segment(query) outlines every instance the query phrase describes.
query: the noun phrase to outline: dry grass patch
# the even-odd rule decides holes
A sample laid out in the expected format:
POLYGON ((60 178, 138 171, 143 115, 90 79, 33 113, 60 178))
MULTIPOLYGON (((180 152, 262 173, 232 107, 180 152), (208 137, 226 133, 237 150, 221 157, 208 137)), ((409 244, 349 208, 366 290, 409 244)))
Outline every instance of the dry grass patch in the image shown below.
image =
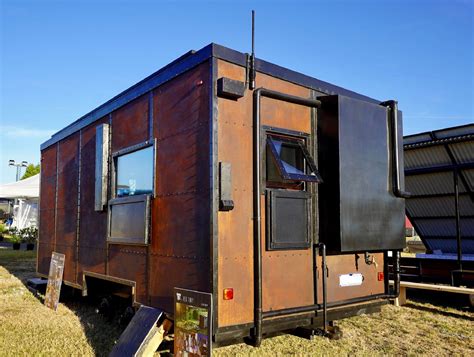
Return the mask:
POLYGON ((115 324, 109 324, 101 317, 96 315, 92 306, 86 303, 76 302, 60 303, 57 311, 55 312, 45 307, 40 299, 33 296, 23 284, 28 278, 35 276, 35 252, 0 250, 0 355, 59 356, 74 355, 78 356, 107 355, 121 331, 115 324))
POLYGON ((390 305, 383 306, 381 313, 377 314, 357 316, 339 321, 337 325, 343 330, 343 338, 336 341, 318 337, 311 341, 285 334, 263 340, 261 348, 255 349, 250 346, 242 344, 215 349, 215 356, 254 355, 302 355, 347 356, 351 355, 368 356, 400 355, 407 356, 445 356, 449 355, 474 356, 474 316, 473 312, 446 307, 435 306, 430 304, 410 301, 408 305, 401 307, 390 305))

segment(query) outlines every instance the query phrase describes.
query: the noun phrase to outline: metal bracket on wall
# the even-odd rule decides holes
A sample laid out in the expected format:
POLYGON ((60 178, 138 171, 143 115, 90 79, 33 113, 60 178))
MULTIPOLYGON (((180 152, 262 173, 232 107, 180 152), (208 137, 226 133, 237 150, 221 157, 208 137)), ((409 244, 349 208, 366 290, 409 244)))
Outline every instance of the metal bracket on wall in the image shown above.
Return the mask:
POLYGON ((217 80, 217 95, 224 98, 236 100, 244 96, 246 88, 245 83, 240 81, 231 79, 226 77, 222 77, 217 80))
POLYGON ((231 211, 234 207, 234 203, 232 199, 232 191, 231 168, 231 164, 224 162, 219 162, 219 211, 231 211))

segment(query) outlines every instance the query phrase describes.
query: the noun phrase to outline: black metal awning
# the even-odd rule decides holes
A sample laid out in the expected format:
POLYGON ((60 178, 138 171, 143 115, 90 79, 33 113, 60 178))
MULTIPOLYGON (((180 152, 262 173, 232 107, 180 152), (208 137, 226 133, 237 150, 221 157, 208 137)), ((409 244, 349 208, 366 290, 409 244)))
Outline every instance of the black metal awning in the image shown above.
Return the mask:
POLYGON ((459 259, 461 254, 474 254, 474 124, 461 126, 417 134, 404 137, 405 189, 413 195, 406 201, 406 213, 428 250, 435 253, 457 254, 459 259))

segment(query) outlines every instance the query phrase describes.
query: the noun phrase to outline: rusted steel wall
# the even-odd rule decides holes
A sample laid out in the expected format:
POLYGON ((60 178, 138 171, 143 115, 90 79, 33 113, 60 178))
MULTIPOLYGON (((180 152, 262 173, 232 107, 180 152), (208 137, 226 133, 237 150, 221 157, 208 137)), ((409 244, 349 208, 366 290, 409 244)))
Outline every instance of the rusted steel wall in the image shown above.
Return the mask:
MULTIPOLYGON (((236 101, 217 97, 218 109, 218 160, 231 163, 232 171, 233 199, 235 207, 231 212, 218 212, 218 286, 217 290, 218 306, 218 326, 222 327, 253 322, 254 315, 253 262, 253 209, 252 194, 253 190, 252 121, 253 96, 247 91, 245 96, 236 101), (234 300, 223 300, 223 288, 234 287, 234 300)), ((312 249, 268 251, 265 245, 266 210, 265 197, 261 196, 262 217, 262 275, 263 311, 268 311, 314 304, 313 262, 314 258, 312 249)), ((377 271, 383 271, 383 256, 379 254, 375 256, 379 267, 365 265, 363 255, 356 270, 354 256, 329 256, 330 277, 328 281, 328 301, 346 300, 350 298, 382 293, 384 288, 383 281, 377 281, 377 271), (356 272, 362 272, 366 279, 361 287, 339 288, 339 274, 347 274, 356 272)), ((262 126, 269 126, 311 134, 311 110, 306 107, 262 97, 261 106, 261 114, 262 126)), ((257 73, 256 88, 263 87, 285 93, 307 98, 311 97, 311 90, 270 76, 257 73)), ((218 60, 218 78, 223 77, 245 81, 245 68, 220 60, 218 60)), ((321 295, 321 278, 317 288, 319 298, 321 295)), ((321 276, 319 259, 317 275, 321 276)), ((317 226, 318 222, 313 221, 313 225, 317 226)))
MULTIPOLYGON (((252 136, 252 117, 253 97, 248 91, 245 96, 237 101, 218 98, 218 161, 230 162, 232 166, 232 174, 233 196, 235 208, 229 212, 219 212, 218 217, 219 240, 218 245, 218 327, 253 322, 253 226, 252 179, 253 175, 252 136), (234 299, 224 301, 222 294, 225 287, 234 287, 234 299)), ((265 250, 265 202, 262 196, 262 237, 263 305, 264 311, 289 307, 311 305, 314 301, 312 270, 312 250, 269 251, 265 250)), ((308 108, 263 97, 261 104, 262 125, 295 130, 309 134, 311 130, 311 116, 308 108)), ((263 87, 303 97, 310 97, 310 90, 257 72, 256 87, 263 87)), ((224 77, 245 81, 245 68, 218 60, 218 77, 224 77)))
POLYGON ((156 196, 153 202, 152 238, 150 257, 150 301, 152 305, 163 307, 173 312, 173 287, 179 287, 211 292, 209 255, 210 249, 210 135, 209 119, 210 65, 206 62, 153 91, 153 129, 157 144, 156 196))
POLYGON ((80 133, 78 132, 59 142, 58 151, 57 190, 56 223, 55 251, 66 255, 63 279, 70 283, 76 283, 77 255, 77 221, 78 199, 79 157, 79 153, 80 133))
MULTIPOLYGON (((173 290, 174 286, 211 292, 209 270, 210 201, 209 116, 209 62, 206 62, 152 91, 136 99, 87 127, 52 146, 42 152, 40 238, 38 257, 38 272, 47 276, 52 250, 66 254, 64 282, 76 286, 82 286, 83 271, 87 271, 135 281, 137 302, 173 310, 173 290), (152 199, 151 245, 142 245, 112 244, 106 243, 107 225, 107 211, 99 212, 94 211, 95 179, 96 126, 103 123, 111 123, 111 155, 117 151, 151 139, 157 138, 156 189, 156 198, 152 199)), ((112 197, 109 184, 108 199, 112 197)))
POLYGON ((148 95, 143 95, 112 113, 112 153, 121 149, 129 147, 145 141, 149 139, 149 104, 148 95))
MULTIPOLYGON (((327 257, 327 295, 328 301, 338 301, 373 295, 384 294, 384 280, 378 281, 378 273, 383 272, 384 266, 383 253, 374 253, 373 256, 375 263, 368 265, 364 259, 364 254, 358 254, 336 255, 327 257), (364 279, 362 285, 356 286, 340 287, 339 275, 351 273, 359 273, 363 275, 364 279)), ((318 282, 318 303, 322 303, 322 285, 318 282)), ((319 281, 321 281, 321 257, 317 256, 317 260, 319 281)))
POLYGON ((106 268, 107 246, 106 240, 107 220, 107 213, 105 209, 102 213, 94 210, 95 182, 95 164, 96 142, 96 127, 101 124, 109 123, 109 117, 107 116, 95 123, 85 128, 81 132, 81 171, 80 180, 81 184, 80 199, 79 242, 78 240, 79 262, 77 281, 82 285, 83 271, 87 271, 102 274, 106 274, 106 268))
POLYGON ((37 262, 37 271, 44 275, 48 275, 52 251, 54 251, 55 229, 56 195, 56 184, 57 178, 56 174, 57 162, 57 143, 44 150, 41 154, 40 198, 41 198, 39 210, 39 236, 37 262))

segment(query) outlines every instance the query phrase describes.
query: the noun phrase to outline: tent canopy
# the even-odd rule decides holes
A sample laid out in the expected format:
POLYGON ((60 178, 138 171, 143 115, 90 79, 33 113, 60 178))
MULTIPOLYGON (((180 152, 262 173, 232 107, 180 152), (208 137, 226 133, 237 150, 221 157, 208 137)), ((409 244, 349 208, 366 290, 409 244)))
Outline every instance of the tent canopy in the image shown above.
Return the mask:
POLYGON ((29 178, 12 183, 5 184, 0 186, 0 198, 11 199, 21 198, 28 199, 39 199, 39 193, 40 175, 38 174, 29 178))

